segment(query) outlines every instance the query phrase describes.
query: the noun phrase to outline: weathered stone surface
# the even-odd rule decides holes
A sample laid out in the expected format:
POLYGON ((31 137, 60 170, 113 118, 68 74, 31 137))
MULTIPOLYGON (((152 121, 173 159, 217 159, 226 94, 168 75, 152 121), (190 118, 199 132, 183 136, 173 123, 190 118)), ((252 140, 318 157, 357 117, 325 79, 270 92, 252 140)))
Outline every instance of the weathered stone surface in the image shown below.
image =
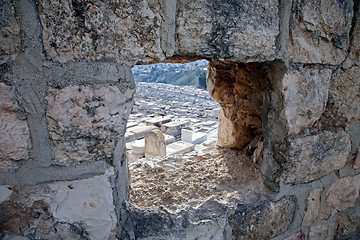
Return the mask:
POLYGON ((352 29, 352 34, 350 40, 350 56, 353 62, 358 64, 359 66, 360 62, 360 2, 358 1, 354 1, 354 11, 355 9, 358 11, 354 12, 354 16, 352 24, 353 24, 352 29))
POLYGON ((359 93, 360 89, 360 83, 359 79, 360 73, 360 67, 353 67, 349 69, 344 71, 338 70, 333 76, 333 80, 329 92, 329 100, 324 121, 331 119, 336 119, 337 122, 360 122, 360 97, 359 93))
POLYGON ((8 200, 8 199, 12 193, 12 191, 10 187, 5 185, 0 185, 0 204, 5 201, 8 200))
POLYGON ((356 169, 360 168, 360 146, 357 150, 356 156, 353 166, 354 169, 356 169))
POLYGON ((308 63, 339 64, 345 60, 346 52, 349 45, 349 35, 353 13, 353 1, 349 0, 343 1, 332 0, 310 1, 295 0, 292 5, 292 13, 290 23, 290 31, 289 52, 290 58, 293 62, 308 63))
POLYGON ((330 186, 326 196, 323 209, 321 219, 328 219, 332 215, 338 212, 340 212, 354 206, 357 199, 359 195, 360 187, 360 175, 352 177, 347 177, 339 179, 330 186))
POLYGON ((55 163, 64 165, 77 162, 103 160, 111 161, 113 150, 121 134, 125 133, 126 120, 129 116, 132 105, 131 98, 135 90, 129 89, 123 94, 116 86, 102 87, 97 89, 90 87, 71 86, 58 90, 53 88, 49 88, 47 97, 48 103, 47 116, 50 133, 54 146, 55 163))
POLYGON ((0 65, 14 59, 19 52, 20 46, 20 28, 15 14, 15 10, 14 1, 10 0, 5 1, 1 1, 0 4, 0 65))
POLYGON ((88 1, 57 1, 43 0, 38 3, 43 31, 44 50, 51 59, 61 62, 79 60, 104 60, 108 59, 136 63, 136 61, 147 62, 162 60, 167 56, 174 54, 175 42, 175 14, 176 16, 176 56, 192 56, 212 58, 220 58, 253 61, 260 61, 273 60, 277 55, 276 39, 279 34, 279 24, 278 1, 271 0, 238 2, 212 0, 191 2, 183 1, 149 1, 143 0, 134 2, 120 1, 99 1, 95 3, 88 1))
MULTIPOLYGON (((214 239, 231 239, 231 229, 227 221, 227 214, 228 208, 223 200, 220 201, 210 197, 207 201, 197 208, 189 208, 185 211, 181 211, 177 213, 170 213, 166 211, 160 211, 145 209, 132 208, 128 209, 134 224, 134 233, 135 239, 162 240, 175 239, 197 239, 201 240, 214 239)), ((124 237, 120 239, 129 239, 129 237, 124 237)))
MULTIPOLYGON (((353 214, 342 215, 338 216, 337 220, 337 224, 336 231, 334 239, 338 240, 343 239, 349 239, 353 237, 360 237, 360 214, 358 213, 351 213, 353 214)), ((352 238, 355 239, 357 238, 352 238)))
POLYGON ((328 91, 330 86, 331 70, 325 69, 303 68, 293 69, 286 73, 282 81, 282 91, 284 98, 284 107, 282 115, 287 125, 289 133, 294 133, 296 134, 306 127, 311 126, 314 122, 320 118, 325 108, 328 98, 328 91))
POLYGON ((310 230, 308 239, 311 240, 324 240, 333 239, 335 227, 335 223, 334 219, 330 219, 332 220, 324 221, 323 221, 318 224, 311 227, 310 230))
POLYGON ((197 1, 179 0, 177 4, 178 10, 176 21, 176 39, 177 47, 175 53, 178 56, 195 56, 207 58, 223 59, 241 61, 259 61, 272 60, 276 55, 276 39, 279 33, 279 5, 278 1, 268 0, 255 1, 251 0, 243 1, 229 1, 213 0, 209 1, 205 0, 197 1))
POLYGON ((295 203, 293 198, 289 197, 285 197, 277 202, 272 202, 266 199, 258 199, 250 204, 248 205, 241 205, 237 207, 234 214, 229 217, 229 223, 232 228, 232 235, 233 239, 269 239, 280 234, 286 230, 291 222, 295 211, 295 203))
POLYGON ((311 181, 322 177, 335 170, 341 169, 345 164, 350 153, 351 149, 351 143, 349 134, 342 130, 334 131, 328 131, 326 130, 314 135, 304 136, 297 136, 289 139, 287 145, 284 150, 280 150, 285 162, 281 179, 287 183, 297 184, 311 181))
POLYGON ((299 233, 295 233, 284 239, 285 240, 304 240, 306 239, 306 235, 304 233, 298 232, 299 233))
POLYGON ((266 65, 262 64, 241 64, 229 62, 222 63, 218 62, 210 62, 208 70, 207 87, 210 94, 221 106, 219 116, 218 145, 222 147, 231 148, 242 148, 248 144, 256 136, 262 134, 262 120, 261 118, 264 94, 268 92, 270 87, 269 84, 268 74, 266 70, 266 65))
POLYGON ((35 239, 111 239, 114 235, 114 231, 116 224, 116 220, 115 211, 112 198, 112 189, 108 179, 112 172, 106 174, 88 179, 64 182, 59 182, 34 186, 13 187, 10 199, 0 204, 0 209, 2 213, 0 216, 0 230, 15 234, 20 234, 35 239))
POLYGON ((3 83, 0 83, 0 152, 0 172, 8 170, 17 167, 17 163, 13 161, 25 160, 28 159, 30 142, 29 141, 29 131, 28 126, 25 115, 23 111, 20 107, 17 101, 14 88, 3 83))
POLYGON ((308 226, 312 224, 317 218, 319 214, 321 201, 321 197, 323 192, 323 189, 322 188, 318 188, 310 191, 306 201, 307 201, 305 210, 302 224, 305 226, 308 226))
POLYGON ((166 157, 166 144, 164 134, 159 130, 153 130, 146 136, 145 141, 145 157, 148 158, 152 158, 156 156, 166 157))
POLYGON ((161 34, 162 17, 160 13, 160 2, 143 0, 137 1, 86 1, 79 0, 73 1, 68 0, 64 1, 40 0, 38 6, 43 30, 42 34, 43 38, 45 52, 52 60, 60 62, 72 61, 113 60, 135 63, 139 60, 143 62, 155 61, 154 59, 164 60, 164 54, 160 46, 161 42, 160 36, 161 34))

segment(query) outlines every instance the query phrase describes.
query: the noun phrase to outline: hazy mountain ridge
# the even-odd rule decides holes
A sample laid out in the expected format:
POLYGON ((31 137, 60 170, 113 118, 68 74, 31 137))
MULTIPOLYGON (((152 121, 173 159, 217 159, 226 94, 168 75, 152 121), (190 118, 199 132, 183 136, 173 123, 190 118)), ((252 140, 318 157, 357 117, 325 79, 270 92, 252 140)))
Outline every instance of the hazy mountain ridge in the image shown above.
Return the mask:
POLYGON ((132 68, 132 70, 136 82, 147 82, 164 83, 176 85, 181 86, 186 85, 190 86, 194 86, 198 88, 206 89, 206 75, 207 71, 208 61, 203 60, 193 62, 184 64, 163 63, 148 65, 137 65, 132 68))

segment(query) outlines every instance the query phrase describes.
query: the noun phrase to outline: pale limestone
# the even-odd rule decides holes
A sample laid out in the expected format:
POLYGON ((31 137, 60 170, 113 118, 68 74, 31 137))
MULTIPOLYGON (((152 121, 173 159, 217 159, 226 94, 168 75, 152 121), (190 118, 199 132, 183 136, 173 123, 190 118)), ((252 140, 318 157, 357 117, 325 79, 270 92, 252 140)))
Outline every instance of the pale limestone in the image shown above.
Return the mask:
POLYGON ((179 141, 170 144, 166 146, 166 155, 168 156, 172 155, 183 154, 193 151, 195 148, 195 146, 193 144, 181 141, 179 141))
POLYGON ((131 145, 131 148, 133 153, 138 154, 144 155, 145 151, 145 139, 135 140, 131 145))
POLYGON ((179 0, 177 4, 178 11, 176 21, 176 43, 177 47, 175 51, 175 56, 185 56, 214 57, 222 59, 233 59, 239 61, 261 61, 267 59, 273 59, 276 55, 276 40, 279 33, 279 5, 278 1, 269 0, 253 1, 209 1, 203 0, 193 1, 179 0))
POLYGON ((189 121, 176 121, 178 122, 172 121, 174 122, 169 122, 162 125, 161 127, 161 131, 166 134, 174 136, 177 136, 181 134, 181 129, 185 128, 185 127, 189 126, 189 121))
POLYGON ((51 138, 54 144, 54 154, 57 163, 66 165, 81 161, 87 161, 108 160, 112 159, 113 150, 118 139, 125 131, 126 120, 130 114, 132 103, 130 100, 135 90, 128 89, 124 94, 115 86, 102 87, 97 89, 90 87, 70 86, 59 90, 49 87, 47 99, 48 103, 47 116, 51 138))
POLYGON ((326 197, 321 217, 323 219, 327 219, 331 216, 338 212, 343 211, 354 206, 359 195, 360 187, 360 175, 352 177, 347 177, 339 179, 335 182, 331 184, 327 193, 326 192, 326 197))
POLYGON ((106 175, 98 176, 88 179, 74 181, 53 183, 48 186, 57 193, 51 201, 50 206, 54 216, 57 220, 65 222, 83 222, 85 225, 90 238, 96 240, 109 239, 110 236, 114 235, 114 231, 116 226, 116 220, 115 209, 113 203, 113 197, 112 188, 109 181, 109 177, 114 173, 110 170, 106 175))
POLYGON ((150 132, 149 133, 145 139, 145 157, 148 158, 152 158, 157 156, 164 157, 166 156, 166 143, 164 134, 159 130, 154 130, 150 132))
POLYGON ((42 37, 46 54, 52 59, 59 62, 76 61, 112 60, 114 61, 135 63, 140 59, 144 62, 150 62, 156 60, 163 60, 165 56, 160 45, 161 41, 160 34, 161 36, 162 17, 160 11, 161 5, 157 2, 151 2, 146 0, 142 0, 135 3, 122 0, 110 4, 106 1, 98 1, 94 2, 78 3, 68 0, 62 1, 42 0, 38 2, 40 18, 42 25, 42 37))
POLYGON ((344 61, 349 43, 349 35, 353 13, 353 2, 350 0, 340 2, 336 0, 306 1, 297 0, 293 2, 290 23, 289 56, 292 62, 306 63, 339 64, 344 61))
POLYGON ((281 179, 287 183, 297 184, 302 183, 309 182, 324 176, 335 170, 338 170, 344 167, 351 150, 351 144, 350 135, 346 132, 340 129, 336 131, 323 131, 317 134, 311 135, 298 136, 289 139, 289 143, 286 148, 280 151, 286 162, 284 165, 284 170, 282 174, 281 179))
POLYGON ((137 127, 133 127, 128 130, 130 133, 134 133, 135 135, 135 139, 141 139, 145 137, 150 131, 158 129, 156 126, 135 126, 137 127))
POLYGON ((161 127, 161 125, 167 123, 167 122, 171 122, 171 118, 166 116, 161 116, 159 117, 153 118, 145 120, 145 125, 150 126, 154 126, 161 127))
POLYGON ((294 69, 286 73, 282 80, 282 91, 284 98, 284 107, 282 115, 285 120, 286 121, 289 133, 298 133, 303 129, 310 126, 322 116, 328 99, 328 93, 330 85, 330 80, 332 71, 327 69, 300 68, 296 70, 294 69))
POLYGON ((29 156, 30 141, 30 137, 28 125, 25 116, 16 99, 15 92, 15 88, 4 84, 5 83, 0 83, 0 152, 0 172, 6 170, 18 167, 16 163, 12 161, 27 160, 29 156))
POLYGON ((308 226, 312 224, 317 218, 319 214, 320 210, 321 198, 323 191, 323 189, 322 188, 318 188, 310 191, 306 201, 306 206, 305 210, 302 224, 305 226, 308 226))
POLYGON ((9 233, 18 234, 20 229, 22 230, 21 235, 35 239, 92 239, 96 240, 111 239, 115 239, 117 218, 115 212, 115 207, 113 203, 113 194, 110 182, 110 177, 115 173, 110 168, 106 173, 102 175, 80 180, 68 181, 61 181, 30 186, 20 186, 12 187, 13 191, 8 201, 1 203, 2 215, 2 231, 8 231, 9 233))

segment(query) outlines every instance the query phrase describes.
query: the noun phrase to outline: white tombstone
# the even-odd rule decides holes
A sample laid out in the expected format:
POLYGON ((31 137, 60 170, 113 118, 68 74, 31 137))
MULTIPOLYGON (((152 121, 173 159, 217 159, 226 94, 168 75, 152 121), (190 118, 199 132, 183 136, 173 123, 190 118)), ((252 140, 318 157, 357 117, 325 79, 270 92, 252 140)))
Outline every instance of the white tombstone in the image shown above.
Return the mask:
POLYGON ((193 134, 192 130, 185 129, 181 129, 181 140, 185 142, 192 143, 192 138, 193 134))
POLYGON ((164 135, 160 130, 154 130, 149 132, 145 139, 145 157, 148 158, 153 158, 157 156, 165 157, 166 155, 166 143, 164 135))

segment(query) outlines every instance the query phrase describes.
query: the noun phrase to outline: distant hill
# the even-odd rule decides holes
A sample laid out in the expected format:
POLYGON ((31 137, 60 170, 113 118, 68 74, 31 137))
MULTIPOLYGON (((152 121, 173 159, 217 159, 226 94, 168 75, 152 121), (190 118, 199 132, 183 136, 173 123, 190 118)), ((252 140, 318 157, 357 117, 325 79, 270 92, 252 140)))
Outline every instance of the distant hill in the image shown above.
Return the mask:
POLYGON ((185 85, 190 86, 194 86, 202 89, 206 89, 206 77, 207 71, 208 61, 204 60, 192 62, 191 63, 181 64, 163 63, 148 65, 138 65, 133 67, 132 70, 136 82, 145 82, 164 83, 176 85, 181 86, 185 85))

